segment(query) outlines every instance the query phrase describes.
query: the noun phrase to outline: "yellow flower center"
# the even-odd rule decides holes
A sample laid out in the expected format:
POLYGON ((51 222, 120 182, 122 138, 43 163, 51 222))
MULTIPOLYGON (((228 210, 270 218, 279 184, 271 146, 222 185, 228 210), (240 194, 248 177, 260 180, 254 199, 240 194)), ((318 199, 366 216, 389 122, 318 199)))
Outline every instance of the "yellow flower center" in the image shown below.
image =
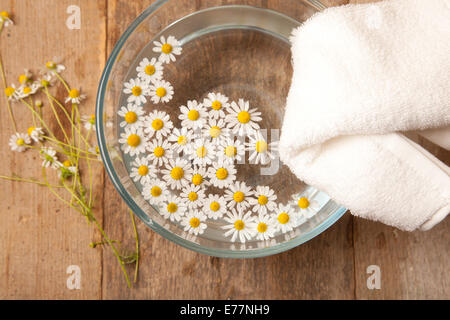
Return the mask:
POLYGON ((50 83, 48 83, 50 82, 44 79, 41 80, 41 85, 45 87, 49 86, 50 83))
POLYGON ((192 179, 192 183, 197 186, 201 184, 203 181, 203 176, 199 174, 194 174, 196 175, 193 175, 192 179))
POLYGON ((28 135, 31 136, 32 132, 37 128, 34 127, 29 127, 27 131, 28 135))
POLYGON ((194 121, 198 120, 199 116, 199 112, 196 110, 190 110, 188 113, 188 119, 192 121, 194 121))
POLYGON ((162 193, 162 191, 160 187, 156 186, 152 187, 151 191, 151 195, 154 197, 159 197, 162 193))
POLYGON ((194 217, 190 219, 190 223, 189 221, 191 227, 194 228, 198 228, 200 225, 200 220, 198 218, 194 217))
POLYGON ((80 95, 79 90, 75 89, 71 89, 73 90, 70 90, 69 95, 69 97, 73 99, 74 98, 78 98, 80 95))
POLYGON ((237 152, 237 148, 234 146, 230 145, 225 148, 225 152, 226 156, 231 157, 229 158, 236 156, 237 152))
POLYGON ((161 130, 163 128, 164 124, 164 122, 160 119, 156 119, 152 121, 152 126, 155 131, 161 130))
POLYGON ((196 153, 199 158, 203 158, 207 155, 207 151, 206 147, 202 146, 198 148, 197 147, 196 153))
POLYGON ((64 167, 70 167, 72 165, 70 161, 69 160, 65 160, 63 163, 64 167))
POLYGON ((93 125, 95 124, 95 114, 93 114, 90 116, 89 123, 93 125))
POLYGON ((198 198, 198 194, 195 192, 190 192, 188 196, 189 200, 192 201, 192 202, 197 200, 198 198))
POLYGON ((182 168, 178 167, 174 167, 171 172, 171 177, 175 180, 179 180, 183 178, 184 174, 184 170, 182 168))
POLYGON ((146 74, 151 76, 152 75, 154 74, 156 70, 154 66, 153 65, 149 65, 145 67, 145 72, 146 74))
POLYGON ((280 224, 285 224, 289 222, 290 218, 288 214, 283 212, 278 215, 277 219, 280 224))
POLYGON ((131 134, 127 139, 127 141, 128 145, 132 147, 136 147, 140 145, 141 140, 139 136, 135 134, 131 134))
POLYGON ((244 123, 245 124, 249 122, 250 120, 250 114, 246 111, 242 111, 238 114, 237 118, 240 123, 244 123))
POLYGON ((257 227, 257 231, 261 233, 262 233, 266 232, 268 228, 267 225, 268 224, 263 223, 259 223, 257 227))
POLYGON ((155 156, 155 157, 159 158, 163 156, 164 156, 165 152, 165 149, 162 147, 159 146, 155 148, 153 152, 155 156))
POLYGON ((23 90, 24 94, 28 94, 31 93, 32 89, 29 87, 24 87, 23 90))
POLYGON ((138 118, 136 113, 131 111, 125 114, 125 121, 130 124, 136 122, 138 118))
POLYGON ((141 165, 138 169, 138 171, 139 175, 144 176, 146 176, 148 174, 149 170, 148 166, 144 165, 141 165))
POLYGON ((244 201, 245 197, 245 194, 243 192, 239 191, 237 192, 235 192, 233 196, 234 201, 239 203, 243 201, 244 201))
POLYGON ((245 223, 241 220, 237 220, 236 222, 235 220, 234 226, 236 230, 240 230, 239 231, 244 229, 245 227, 245 223))
POLYGON ((179 145, 186 145, 187 141, 187 138, 184 136, 179 136, 178 141, 177 141, 179 145))
POLYGON ((308 208, 310 204, 309 200, 305 197, 301 197, 303 198, 300 198, 298 202, 298 206, 302 209, 304 209, 308 208))
POLYGON ((132 88, 132 94, 135 96, 140 96, 142 92, 142 91, 141 87, 137 86, 136 86, 132 88))
POLYGON ((169 203, 167 206, 167 211, 170 213, 175 213, 178 209, 178 208, 177 204, 173 203, 169 203))
POLYGON ((221 129, 219 127, 215 126, 214 126, 210 128, 209 133, 212 138, 217 138, 221 133, 221 129))
POLYGON ((156 95, 160 97, 164 97, 165 96, 167 92, 165 88, 161 87, 160 87, 156 89, 156 95))
POLYGON ((26 83, 29 79, 25 74, 21 75, 19 77, 19 82, 22 84, 26 83))
POLYGON ((20 138, 16 140, 16 144, 19 146, 21 146, 25 145, 25 143, 24 139, 20 138))
POLYGON ((214 201, 212 203, 211 201, 210 208, 211 210, 215 212, 217 212, 220 208, 220 204, 218 202, 214 201))
POLYGON ((222 108, 222 104, 221 102, 216 100, 216 101, 213 102, 211 106, 212 108, 212 109, 216 110, 220 110, 222 108))
POLYGON ((171 45, 167 43, 166 43, 162 45, 161 50, 162 52, 166 54, 170 54, 171 53, 173 49, 172 45, 171 45))
POLYGON ((256 146, 256 151, 259 153, 264 153, 266 152, 268 148, 268 144, 265 141, 261 140, 262 141, 257 141, 256 146))
POLYGON ((228 173, 227 169, 223 168, 219 168, 216 172, 216 176, 219 180, 223 180, 227 178, 228 177, 228 173))
POLYGON ((5 18, 10 18, 10 16, 8 12, 4 11, 2 11, 1 13, 0 11, 0 16, 4 17, 5 18))
POLYGON ((57 66, 56 65, 53 61, 49 61, 46 63, 46 67, 49 69, 53 69, 57 66))
POLYGON ((9 87, 5 89, 5 93, 7 97, 11 97, 15 92, 15 89, 11 87, 9 87))
POLYGON ((266 205, 268 202, 268 198, 266 196, 262 195, 261 194, 258 198, 258 203, 261 205, 266 205))

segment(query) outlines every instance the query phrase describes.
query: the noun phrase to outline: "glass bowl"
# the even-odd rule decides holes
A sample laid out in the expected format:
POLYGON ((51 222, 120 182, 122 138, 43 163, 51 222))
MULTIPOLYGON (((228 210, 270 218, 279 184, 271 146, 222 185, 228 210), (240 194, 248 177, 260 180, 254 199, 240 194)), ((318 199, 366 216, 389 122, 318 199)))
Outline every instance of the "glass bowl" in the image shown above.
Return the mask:
POLYGON ((250 102, 251 108, 256 106, 262 114, 260 125, 269 141, 276 143, 283 119, 285 99, 289 89, 292 72, 289 39, 292 30, 312 15, 325 7, 318 1, 285 0, 281 1, 233 1, 211 0, 188 1, 178 0, 159 0, 145 10, 129 27, 118 41, 106 65, 99 87, 96 112, 97 134, 100 152, 107 171, 115 187, 133 212, 149 227, 164 237, 182 246, 201 253, 222 257, 246 258, 266 256, 284 251, 304 243, 324 231, 344 214, 346 209, 337 204, 324 193, 302 184, 277 158, 268 165, 236 164, 238 180, 243 181, 251 188, 261 185, 268 185, 274 190, 280 203, 294 202, 292 196, 302 197, 305 193, 312 197, 317 210, 307 214, 308 219, 303 217, 300 208, 298 214, 302 221, 297 223, 293 229, 287 232, 276 232, 272 238, 259 240, 254 238, 244 243, 231 241, 222 228, 227 222, 222 219, 208 219, 206 231, 200 235, 194 235, 186 231, 180 222, 165 219, 161 214, 161 206, 151 204, 142 196, 143 186, 130 177, 132 158, 121 149, 118 140, 124 129, 120 125, 121 119, 117 113, 120 108, 127 105, 127 95, 123 94, 124 82, 137 76, 136 68, 144 57, 158 57, 159 53, 153 52, 154 42, 160 40, 160 36, 173 36, 181 42, 182 52, 175 61, 164 65, 164 79, 170 82, 174 89, 173 99, 166 103, 152 103, 149 98, 143 106, 145 111, 161 110, 169 115, 175 128, 180 126, 179 107, 194 99, 200 102, 211 92, 221 92, 236 102, 241 98, 250 102))

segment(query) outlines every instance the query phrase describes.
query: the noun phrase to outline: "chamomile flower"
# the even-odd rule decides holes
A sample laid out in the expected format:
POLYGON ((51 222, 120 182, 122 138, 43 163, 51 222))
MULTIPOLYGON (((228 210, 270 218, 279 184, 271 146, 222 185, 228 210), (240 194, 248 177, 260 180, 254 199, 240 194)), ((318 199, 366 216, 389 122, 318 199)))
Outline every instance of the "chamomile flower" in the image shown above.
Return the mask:
POLYGON ((207 228, 207 224, 205 223, 206 219, 206 216, 202 212, 197 210, 195 210, 188 212, 181 220, 181 225, 184 226, 184 231, 186 231, 192 234, 196 235, 203 234, 204 232, 207 228))
POLYGON ((235 181, 236 177, 236 170, 233 164, 224 161, 219 159, 217 162, 212 163, 212 166, 208 170, 208 176, 210 183, 214 186, 222 189, 227 187, 231 185, 235 181))
POLYGON ((49 72, 42 72, 41 75, 40 79, 38 79, 38 81, 40 86, 45 88, 46 87, 53 86, 55 82, 55 77, 53 73, 49 72))
POLYGON ((18 78, 19 82, 21 85, 25 85, 30 83, 32 82, 31 77, 32 79, 32 75, 31 73, 28 69, 24 69, 24 73, 19 76, 18 78))
POLYGON ((288 205, 279 204, 277 208, 274 211, 273 217, 274 221, 275 229, 284 233, 292 231, 297 225, 296 219, 296 215, 292 206, 288 205))
POLYGON ((29 127, 27 131, 28 135, 33 141, 37 142, 42 141, 44 140, 43 135, 44 137, 44 132, 42 128, 30 127, 29 127))
POLYGON ((149 159, 146 157, 140 157, 142 158, 137 158, 133 161, 130 176, 135 182, 139 182, 143 185, 144 185, 150 182, 150 180, 156 178, 156 169, 153 165, 149 163, 149 159))
POLYGON ((224 110, 228 108, 230 104, 228 102, 229 98, 224 95, 220 93, 209 93, 207 97, 207 98, 204 99, 203 104, 207 109, 209 113, 210 118, 213 119, 225 118, 225 114, 224 110))
POLYGON ((169 36, 167 39, 163 36, 161 36, 160 41, 155 41, 153 42, 155 46, 153 49, 154 52, 161 53, 159 57, 159 61, 166 63, 170 63, 170 61, 176 62, 176 55, 180 55, 182 51, 181 43, 173 36, 169 36))
POLYGON ((164 218, 168 219, 173 222, 178 221, 180 221, 186 210, 187 209, 186 204, 184 200, 176 196, 172 195, 167 195, 169 196, 166 196, 161 205, 161 208, 160 213, 164 218))
POLYGON ((302 215, 309 219, 310 218, 314 216, 320 209, 320 207, 319 203, 315 200, 314 199, 315 195, 318 193, 318 190, 313 188, 309 188, 307 191, 302 194, 297 194, 293 195, 293 200, 294 198, 295 203, 293 204, 300 213, 302 215))
POLYGON ((143 129, 129 128, 125 128, 125 132, 121 133, 118 141, 121 146, 122 151, 126 154, 130 154, 132 156, 138 155, 146 152, 148 141, 142 130, 143 129))
POLYGON ((145 127, 144 131, 151 137, 156 134, 157 139, 167 136, 170 132, 173 127, 172 121, 170 121, 170 117, 167 113, 162 111, 155 110, 148 115, 144 123, 144 127, 145 127))
POLYGON ((50 147, 42 147, 40 151, 41 158, 43 159, 42 166, 42 167, 46 168, 50 167, 54 169, 58 169, 61 165, 62 166, 61 162, 59 162, 56 154, 56 150, 50 147))
POLYGON ((174 152, 179 153, 183 152, 187 152, 190 147, 191 142, 192 142, 195 137, 193 131, 185 127, 180 128, 182 129, 174 128, 172 131, 172 133, 168 138, 169 141, 173 142, 172 147, 174 152))
POLYGON ((155 80, 153 81, 152 81, 149 87, 149 95, 151 99, 154 104, 161 103, 159 102, 165 103, 169 102, 173 97, 174 91, 173 87, 168 81, 162 80, 155 80))
POLYGON ((95 131, 96 129, 96 124, 95 126, 96 121, 95 118, 95 114, 91 114, 90 116, 85 115, 81 117, 81 120, 84 124, 85 129, 89 131, 95 131))
POLYGON ((244 101, 243 99, 239 99, 238 103, 233 101, 227 109, 228 113, 225 119, 227 123, 227 127, 231 129, 233 133, 241 136, 245 134, 254 130, 258 130, 260 127, 257 122, 261 121, 262 119, 260 116, 262 112, 258 112, 256 108, 250 109, 248 101, 244 101))
POLYGON ((253 207, 252 211, 257 213, 261 215, 262 214, 264 215, 274 210, 277 206, 275 202, 277 200, 277 196, 273 193, 275 192, 267 186, 257 186, 254 193, 255 197, 249 198, 249 202, 253 207))
POLYGON ((203 205, 203 211, 207 216, 207 217, 211 219, 216 220, 223 217, 223 215, 227 212, 226 201, 221 196, 217 195, 210 194, 207 196, 209 197, 204 200, 203 205))
POLYGON ((159 166, 166 165, 171 158, 172 160, 172 145, 166 140, 160 139, 154 139, 148 143, 147 149, 149 152, 148 159, 153 162, 153 166, 159 166))
POLYGON ((19 99, 18 90, 14 84, 11 84, 10 86, 6 88, 4 92, 5 92, 6 97, 11 101, 14 100, 18 100, 19 99))
POLYGON ((232 137, 228 137, 222 141, 218 147, 217 154, 219 158, 228 163, 235 163, 233 162, 241 163, 245 158, 245 148, 244 144, 238 139, 232 137))
POLYGON ((210 184, 210 183, 207 179, 208 176, 207 172, 206 167, 202 166, 194 166, 192 173, 191 182, 194 186, 202 186, 202 187, 211 185, 210 184))
POLYGON ((225 123, 223 119, 215 120, 216 119, 211 119, 210 118, 209 123, 205 124, 205 126, 203 130, 203 137, 210 139, 214 144, 218 145, 228 137, 229 137, 229 131, 230 130, 225 127, 225 123))
POLYGON ((127 104, 127 106, 122 106, 120 110, 117 112, 119 116, 123 118, 123 121, 120 122, 119 126, 123 128, 124 127, 132 127, 139 128, 143 126, 144 124, 145 117, 145 113, 142 107, 141 106, 137 106, 133 104, 127 104))
POLYGON ((140 63, 136 70, 138 73, 138 77, 146 81, 162 80, 163 72, 164 66, 163 68, 162 62, 156 60, 156 58, 152 58, 150 61, 148 58, 144 58, 140 63))
POLYGON ((36 82, 32 83, 25 83, 25 84, 20 86, 17 90, 17 95, 19 99, 23 99, 35 94, 38 90, 40 86, 38 86, 40 85, 36 82))
POLYGON ((82 100, 86 99, 86 95, 80 93, 80 90, 76 89, 71 89, 69 92, 69 94, 65 101, 66 103, 79 104, 82 100))
POLYGON ((249 141, 246 145, 246 148, 249 153, 249 162, 253 164, 260 164, 264 165, 269 163, 271 160, 275 159, 274 153, 277 152, 278 144, 273 142, 269 144, 263 135, 261 131, 257 130, 249 134, 249 141))
POLYGON ((251 225, 255 220, 255 218, 251 216, 251 212, 248 212, 244 215, 242 211, 238 210, 237 212, 233 207, 232 211, 227 214, 224 219, 228 224, 220 228, 227 230, 224 234, 225 238, 231 236, 231 241, 234 242, 239 239, 240 243, 244 243, 252 238, 251 225))
POLYGON ((274 234, 276 230, 273 219, 268 215, 259 215, 255 220, 254 222, 250 224, 251 231, 256 238, 256 239, 261 240, 267 240, 274 237, 274 234))
POLYGON ((227 207, 232 208, 236 207, 240 211, 247 209, 250 205, 249 200, 254 194, 250 187, 245 184, 245 182, 241 182, 237 181, 229 186, 225 191, 224 199, 228 202, 227 207))
POLYGON ((180 192, 180 197, 184 199, 189 209, 195 209, 202 206, 203 202, 205 198, 204 190, 199 186, 188 185, 183 188, 181 194, 180 192))
POLYGON ((170 159, 168 164, 166 165, 166 169, 162 169, 163 178, 167 183, 171 187, 169 188, 179 190, 184 186, 188 185, 192 175, 192 169, 190 165, 186 160, 179 158, 175 159, 170 159))
POLYGON ((149 84, 148 82, 138 78, 136 79, 131 79, 127 82, 124 83, 124 86, 123 93, 128 94, 129 94, 127 101, 129 103, 133 103, 139 106, 147 102, 146 96, 150 95, 149 88, 149 84))
POLYGON ((10 19, 10 15, 7 11, 3 11, 1 12, 0 13, 0 23, 5 27, 9 27, 9 26, 14 24, 11 18, 10 19))
POLYGON ((195 165, 203 166, 212 164, 216 158, 216 148, 214 144, 206 140, 202 139, 196 139, 187 152, 189 159, 195 165))
POLYGON ((196 129, 202 129, 205 123, 206 123, 206 119, 208 115, 206 111, 204 106, 200 103, 200 105, 196 100, 187 101, 187 107, 183 105, 180 108, 181 113, 178 118, 182 121, 181 125, 190 129, 194 129, 194 133, 196 129))
POLYGON ((68 160, 66 160, 59 166, 58 171, 58 177, 63 179, 67 179, 73 176, 77 173, 77 168, 68 160))
POLYGON ((9 142, 9 146, 10 146, 12 151, 22 152, 26 150, 28 145, 32 142, 31 141, 30 137, 26 134, 20 133, 14 133, 10 138, 9 142))
POLYGON ((61 59, 57 57, 55 57, 51 60, 46 62, 45 66, 47 70, 51 72, 60 73, 66 69, 64 65, 61 64, 61 59))
POLYGON ((146 182, 142 191, 142 194, 145 200, 147 200, 150 204, 154 205, 158 205, 161 204, 170 193, 167 187, 166 183, 158 179, 150 179, 150 180, 146 182))

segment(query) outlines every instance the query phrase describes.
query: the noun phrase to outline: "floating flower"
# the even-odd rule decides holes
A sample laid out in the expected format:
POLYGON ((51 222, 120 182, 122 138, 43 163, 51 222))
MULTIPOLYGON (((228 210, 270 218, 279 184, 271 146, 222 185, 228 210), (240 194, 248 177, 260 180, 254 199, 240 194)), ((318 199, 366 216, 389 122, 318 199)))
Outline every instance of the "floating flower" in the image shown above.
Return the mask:
POLYGON ((29 127, 27 131, 28 135, 33 141, 37 142, 42 141, 44 140, 43 135, 44 137, 44 132, 42 128, 30 127, 29 127))
POLYGON ((210 183, 207 179, 208 176, 207 173, 206 167, 202 166, 194 166, 192 173, 191 183, 195 186, 208 186, 211 184, 210 183))
POLYGON ((77 173, 77 168, 68 160, 66 160, 59 166, 58 171, 58 177, 63 179, 67 179, 73 176, 77 173))
POLYGON ((205 197, 204 190, 199 186, 188 185, 183 188, 181 194, 180 192, 180 197, 184 199, 189 209, 195 209, 202 206, 205 197))
POLYGON ((203 210, 207 216, 207 217, 211 219, 216 220, 223 217, 223 216, 227 211, 226 202, 223 198, 218 195, 215 195, 209 194, 208 198, 205 199, 203 205, 203 210))
POLYGON ((308 219, 312 217, 320 210, 320 206, 318 202, 314 199, 315 196, 318 192, 318 190, 311 188, 310 187, 307 191, 302 194, 297 194, 293 196, 294 202, 295 200, 294 207, 295 205, 298 211, 308 219))
POLYGON ((236 207, 240 211, 244 210, 250 206, 249 202, 249 198, 254 194, 250 187, 245 184, 245 182, 241 182, 237 181, 229 186, 225 191, 224 197, 228 204, 228 207, 231 208, 236 207))
POLYGON ((156 169, 153 165, 149 163, 149 159, 147 157, 143 157, 141 158, 136 158, 132 164, 132 166, 130 176, 135 182, 139 182, 143 185, 144 185, 150 182, 150 180, 156 178, 156 169))
POLYGON ((18 90, 17 90, 15 85, 13 84, 10 85, 12 86, 7 87, 4 92, 9 101, 13 100, 18 100, 19 96, 18 95, 18 90))
POLYGON ((121 146, 122 151, 126 154, 130 154, 130 156, 138 155, 146 152, 148 141, 142 130, 143 129, 129 128, 125 128, 125 132, 121 133, 118 141, 121 146))
POLYGON ((178 118, 182 121, 181 124, 184 128, 185 127, 196 130, 197 129, 202 129, 205 123, 206 123, 206 119, 208 115, 204 107, 201 103, 199 104, 196 100, 192 100, 187 102, 187 107, 183 105, 180 108, 181 113, 178 118))
POLYGON ((252 211, 257 212, 261 215, 262 214, 264 215, 274 210, 277 206, 275 202, 277 200, 277 196, 273 193, 275 192, 267 186, 257 186, 255 192, 254 191, 255 198, 249 198, 249 202, 253 207, 252 211))
POLYGON ((43 159, 42 166, 42 167, 46 168, 50 167, 54 169, 58 169, 58 168, 63 165, 58 161, 57 155, 56 157, 56 150, 50 147, 42 147, 40 151, 41 158, 43 159))
POLYGON ((273 217, 274 221, 275 229, 284 233, 292 231, 297 225, 296 220, 294 209, 291 207, 293 206, 280 204, 278 206, 274 211, 275 212, 273 217))
POLYGON ((58 57, 56 57, 49 61, 45 64, 46 69, 52 72, 60 73, 66 69, 64 65, 61 64, 61 59, 58 57))
POLYGON ((153 161, 153 165, 155 166, 159 166, 166 165, 168 162, 172 157, 172 145, 166 140, 162 140, 162 138, 158 138, 160 139, 154 139, 148 143, 148 147, 147 148, 150 153, 149 153, 148 157, 150 161, 153 161))
POLYGON ((10 17, 9 13, 7 11, 4 11, 0 12, 0 20, 1 24, 5 27, 9 27, 9 26, 14 24, 11 18, 10 17))
POLYGON ((77 89, 71 89, 69 92, 69 94, 65 101, 66 103, 79 104, 82 100, 86 99, 86 95, 85 94, 81 94, 79 90, 77 89))
POLYGON ((187 161, 183 159, 178 158, 176 159, 170 159, 168 164, 166 165, 166 169, 162 170, 163 178, 168 184, 172 189, 180 190, 184 186, 188 184, 192 176, 192 169, 190 165, 187 161))
POLYGON ((152 102, 156 104, 160 102, 165 103, 169 102, 173 97, 174 91, 173 87, 169 82, 162 80, 155 80, 150 84, 149 89, 149 94, 151 98, 152 102))
POLYGON ((278 147, 278 143, 267 143, 267 142, 260 130, 251 132, 249 135, 249 142, 245 144, 248 152, 249 150, 249 162, 255 164, 260 164, 264 165, 269 163, 271 159, 276 159, 273 153, 277 151, 278 147))
POLYGON ((225 119, 228 124, 228 128, 232 129, 233 133, 241 136, 247 133, 260 128, 258 122, 262 120, 260 116, 262 112, 257 112, 257 108, 250 109, 248 101, 244 101, 243 99, 239 99, 238 104, 233 101, 227 109, 228 113, 225 119))
POLYGON ((96 127, 95 122, 96 124, 95 114, 90 114, 92 115, 88 116, 85 115, 81 117, 81 120, 84 124, 85 129, 89 131, 95 131, 96 129, 96 127))
POLYGON ((214 144, 206 140, 202 139, 197 139, 191 146, 187 151, 189 159, 195 165, 203 166, 212 164, 216 157, 216 148, 214 144))
POLYGON ((174 37, 173 36, 169 36, 166 42, 166 37, 162 36, 161 35, 160 42, 156 41, 153 42, 155 46, 152 51, 156 52, 161 53, 158 60, 164 63, 170 63, 170 61, 176 62, 176 58, 175 55, 180 55, 182 51, 181 43, 174 37))
POLYGON ((189 212, 186 216, 181 219, 181 225, 184 226, 184 231, 186 231, 192 234, 196 235, 203 234, 204 232, 207 228, 207 224, 205 223, 206 219, 206 216, 200 211, 194 210, 189 212))
POLYGON ((181 219, 181 218, 186 210, 187 209, 185 201, 180 198, 173 195, 168 195, 162 203, 160 213, 164 218, 168 219, 173 222, 182 220, 181 219))
POLYGON ((139 106, 147 102, 146 96, 150 95, 149 88, 149 82, 145 81, 138 78, 136 79, 130 79, 129 82, 125 82, 124 85, 123 93, 128 94, 129 94, 127 101, 129 103, 133 103, 139 106))
POLYGON ((169 141, 173 142, 172 147, 174 152, 179 153, 183 152, 187 152, 190 147, 191 142, 192 142, 195 137, 193 131, 185 127, 180 128, 182 129, 174 128, 172 131, 172 133, 168 138, 169 141))
POLYGON ((173 127, 172 121, 170 121, 170 117, 167 113, 162 111, 155 110, 149 114, 144 124, 145 129, 143 130, 151 137, 156 134, 157 139, 167 136, 170 132, 173 127))
POLYGON ((229 129, 225 128, 225 123, 223 119, 215 120, 216 119, 211 119, 210 118, 209 123, 205 124, 205 126, 203 130, 203 136, 206 138, 210 139, 214 144, 218 145, 227 138, 229 137, 229 129))
POLYGON ((244 243, 252 238, 251 225, 254 221, 255 218, 251 216, 251 212, 246 213, 245 216, 240 210, 236 211, 233 207, 232 211, 227 214, 224 219, 228 224, 220 228, 227 230, 224 234, 225 237, 231 236, 231 241, 235 242, 238 238, 241 243, 244 243))
POLYGON ((14 133, 10 138, 9 142, 9 146, 10 146, 12 151, 22 152, 26 150, 28 145, 32 142, 31 141, 30 137, 26 134, 20 133, 14 133))
POLYGON ((137 106, 134 104, 127 104, 127 106, 122 106, 120 110, 117 112, 119 116, 123 118, 123 121, 120 122, 120 127, 132 127, 139 128, 143 127, 145 118, 145 113, 142 107, 141 106, 137 106))
POLYGON ((203 104, 207 109, 209 111, 209 115, 211 119, 214 119, 225 118, 225 114, 224 110, 228 109, 230 104, 228 102, 229 98, 224 95, 220 93, 209 93, 207 97, 207 98, 204 99, 203 104))
POLYGON ((161 204, 170 193, 167 187, 166 183, 158 179, 150 179, 152 180, 146 182, 143 189, 142 194, 145 200, 149 201, 149 203, 153 205, 157 205, 161 204))
POLYGON ((140 63, 136 70, 138 73, 138 77, 144 80, 145 81, 149 82, 157 80, 161 80, 163 75, 163 71, 164 67, 163 68, 162 62, 156 60, 156 58, 152 58, 150 61, 148 58, 144 58, 140 63))
POLYGON ((243 143, 239 139, 235 139, 232 137, 228 137, 221 141, 220 145, 217 152, 218 157, 224 161, 229 163, 233 163, 236 161, 239 163, 243 162, 245 158, 245 147, 243 143))
POLYGON ((270 216, 266 215, 259 215, 250 225, 251 232, 256 236, 256 239, 261 240, 267 240, 273 237, 276 230, 274 224, 274 223, 270 216))
POLYGON ((217 162, 212 163, 212 166, 208 170, 208 176, 210 183, 216 187, 223 189, 231 185, 235 181, 236 177, 236 170, 233 164, 225 162, 219 159, 217 162))

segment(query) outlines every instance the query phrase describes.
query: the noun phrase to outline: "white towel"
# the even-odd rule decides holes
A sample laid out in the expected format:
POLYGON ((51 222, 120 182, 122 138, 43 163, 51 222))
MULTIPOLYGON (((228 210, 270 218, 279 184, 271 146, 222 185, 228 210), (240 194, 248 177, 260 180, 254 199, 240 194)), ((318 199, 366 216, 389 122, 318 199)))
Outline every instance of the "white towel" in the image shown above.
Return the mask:
POLYGON ((314 16, 293 32, 292 47, 294 73, 288 98, 280 142, 280 158, 302 180, 326 192, 337 201, 351 210, 353 214, 392 225, 404 230, 429 229, 444 218, 450 212, 450 183, 449 168, 418 145, 397 132, 450 126, 450 0, 392 0, 364 5, 349 5, 328 9, 314 16))

